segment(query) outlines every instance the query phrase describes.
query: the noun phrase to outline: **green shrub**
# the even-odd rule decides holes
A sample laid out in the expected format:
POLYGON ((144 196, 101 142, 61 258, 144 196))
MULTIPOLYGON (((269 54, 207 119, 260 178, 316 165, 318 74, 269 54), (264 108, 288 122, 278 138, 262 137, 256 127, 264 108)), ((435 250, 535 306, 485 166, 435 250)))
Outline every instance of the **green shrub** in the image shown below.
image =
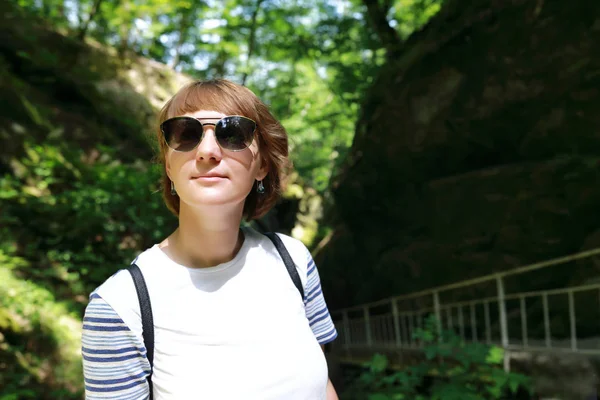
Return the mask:
POLYGON ((80 348, 81 316, 90 292, 113 273, 127 265, 137 253, 166 236, 178 222, 169 213, 163 203, 158 187, 159 169, 147 163, 124 164, 115 160, 115 150, 99 147, 97 157, 93 160, 80 149, 73 149, 49 141, 45 145, 25 144, 25 156, 12 161, 13 174, 0 175, 0 313, 0 400, 19 399, 82 399, 82 380, 80 348))
POLYGON ((137 253, 165 237, 176 225, 176 219, 170 216, 162 201, 158 187, 159 171, 157 167, 149 164, 123 164, 114 160, 111 150, 100 148, 101 156, 93 164, 85 160, 81 151, 66 149, 48 144, 44 146, 34 145, 27 146, 25 157, 16 163, 18 172, 15 176, 7 175, 0 180, 4 207, 0 216, 0 248, 13 245, 19 248, 18 255, 28 260, 33 267, 19 269, 20 274, 50 289, 58 298, 76 300, 84 306, 90 291, 120 268, 130 262, 137 253))
POLYGON ((74 399, 81 398, 83 392, 80 348, 81 322, 77 315, 69 311, 67 306, 62 302, 57 302, 51 292, 31 282, 17 278, 13 271, 18 268, 30 267, 26 260, 9 255, 0 250, 0 372, 0 399, 74 399))
POLYGON ((426 322, 425 327, 414 332, 414 339, 422 343, 423 359, 412 365, 408 365, 400 371, 391 373, 388 370, 388 360, 383 354, 376 354, 366 366, 367 368, 343 395, 343 399, 394 400, 481 400, 504 399, 521 389, 531 393, 531 383, 529 378, 521 374, 505 372, 502 367, 504 356, 503 349, 478 343, 466 343, 451 331, 444 331, 438 334, 436 317, 431 317, 426 322))

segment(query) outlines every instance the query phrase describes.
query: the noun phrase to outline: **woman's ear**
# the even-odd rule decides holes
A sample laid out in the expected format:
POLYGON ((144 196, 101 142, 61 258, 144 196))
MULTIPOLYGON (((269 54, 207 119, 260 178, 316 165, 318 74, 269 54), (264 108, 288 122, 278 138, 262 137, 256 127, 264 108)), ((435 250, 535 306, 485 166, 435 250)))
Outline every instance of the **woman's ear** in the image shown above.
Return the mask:
POLYGON ((261 158, 261 166, 257 172, 255 179, 260 181, 264 179, 267 176, 268 172, 268 168, 267 164, 265 160, 261 158))
POLYGON ((168 178, 172 181, 173 181, 171 177, 171 171, 169 158, 165 156, 164 163, 165 167, 165 171, 168 178))

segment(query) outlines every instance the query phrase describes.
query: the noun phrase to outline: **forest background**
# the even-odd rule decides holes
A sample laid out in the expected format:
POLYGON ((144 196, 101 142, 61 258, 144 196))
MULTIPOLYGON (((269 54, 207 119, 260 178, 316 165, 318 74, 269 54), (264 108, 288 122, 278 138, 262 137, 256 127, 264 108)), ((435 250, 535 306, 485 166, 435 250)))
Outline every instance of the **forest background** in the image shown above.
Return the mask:
MULTIPOLYGON (((281 203, 256 225, 292 234, 310 247, 319 265, 330 308, 338 308, 564 254, 600 243, 600 221, 592 211, 600 197, 596 188, 600 122, 593 109, 598 97, 599 45, 590 39, 600 28, 597 5, 580 0, 567 5, 557 1, 349 0, 159 0, 137 1, 97 0, 12 0, 0 3, 0 257, 0 398, 82 398, 80 339, 82 313, 91 291, 140 252, 170 233, 177 223, 163 205, 158 184, 160 169, 154 162, 156 110, 188 80, 224 77, 246 85, 263 99, 288 130, 294 170, 281 203), (450 261, 457 266, 450 273, 444 266, 450 261)), ((590 279, 572 272, 553 275, 554 281, 590 279)))

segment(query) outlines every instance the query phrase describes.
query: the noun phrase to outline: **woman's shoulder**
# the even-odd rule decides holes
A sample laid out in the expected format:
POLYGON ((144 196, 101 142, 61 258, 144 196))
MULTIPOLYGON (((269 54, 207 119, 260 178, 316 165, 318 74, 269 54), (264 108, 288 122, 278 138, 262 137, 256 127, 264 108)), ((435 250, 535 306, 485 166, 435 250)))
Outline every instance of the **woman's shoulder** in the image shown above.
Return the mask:
MULTIPOLYGON (((279 237, 295 262, 298 261, 306 262, 307 258, 310 254, 303 242, 291 236, 282 233, 276 232, 279 237)), ((270 249, 274 247, 269 237, 251 228, 245 228, 245 233, 248 234, 262 246, 270 249)))
MULTIPOLYGON (((94 297, 99 296, 108 306, 114 310, 129 328, 134 332, 141 331, 139 302, 133 280, 131 275, 127 269, 127 264, 117 271, 93 291, 90 297, 94 297)), ((151 269, 151 264, 147 261, 152 259, 152 254, 155 250, 155 246, 140 253, 132 262, 137 264, 141 269, 143 274, 147 274, 147 270, 151 269)))
POLYGON ((106 280, 93 291, 92 295, 98 295, 111 305, 113 298, 123 300, 130 291, 131 289, 135 295, 135 287, 131 275, 125 268, 121 268, 106 280))
MULTIPOLYGON (((114 295, 121 297, 131 291, 136 295, 135 288, 131 274, 127 271, 128 265, 123 265, 111 276, 98 286, 94 292, 106 300, 114 295)), ((140 253, 130 264, 137 264, 145 275, 146 274, 151 265, 147 261, 152 259, 151 255, 154 253, 156 245, 140 253)), ((137 295, 133 298, 137 301, 137 295)))
MULTIPOLYGON (((295 264, 301 279, 303 285, 306 287, 308 271, 308 266, 312 259, 309 251, 302 241, 283 233, 276 233, 283 243, 287 251, 295 264)), ((258 241, 260 245, 270 257, 276 257, 277 260, 282 261, 273 243, 268 236, 253 230, 251 234, 254 235, 254 239, 258 241)))

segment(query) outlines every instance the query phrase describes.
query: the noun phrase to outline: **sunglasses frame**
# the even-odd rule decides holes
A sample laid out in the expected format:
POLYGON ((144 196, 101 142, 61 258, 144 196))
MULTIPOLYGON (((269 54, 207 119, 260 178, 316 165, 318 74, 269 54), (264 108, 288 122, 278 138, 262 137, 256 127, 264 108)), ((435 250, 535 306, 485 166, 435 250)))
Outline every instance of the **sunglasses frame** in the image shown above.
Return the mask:
POLYGON ((221 149, 228 151, 237 152, 245 150, 252 144, 258 126, 257 122, 250 118, 240 115, 228 115, 218 119, 219 120, 213 123, 204 123, 200 120, 214 120, 218 118, 207 117, 198 118, 187 116, 178 116, 169 118, 164 121, 160 124, 160 130, 162 134, 164 142, 168 147, 174 151, 182 153, 187 153, 192 151, 197 148, 204 138, 204 129, 205 125, 210 126, 211 124, 214 128, 215 136, 215 140, 221 149), (231 118, 232 117, 236 117, 251 121, 254 125, 254 128, 251 134, 253 139, 245 147, 241 149, 228 149, 223 147, 219 141, 216 134, 216 128, 218 123, 227 118, 231 118), (170 146, 167 140, 163 125, 167 122, 176 119, 190 119, 198 121, 200 123, 202 132, 200 138, 194 147, 186 151, 174 149, 174 148, 170 146))

